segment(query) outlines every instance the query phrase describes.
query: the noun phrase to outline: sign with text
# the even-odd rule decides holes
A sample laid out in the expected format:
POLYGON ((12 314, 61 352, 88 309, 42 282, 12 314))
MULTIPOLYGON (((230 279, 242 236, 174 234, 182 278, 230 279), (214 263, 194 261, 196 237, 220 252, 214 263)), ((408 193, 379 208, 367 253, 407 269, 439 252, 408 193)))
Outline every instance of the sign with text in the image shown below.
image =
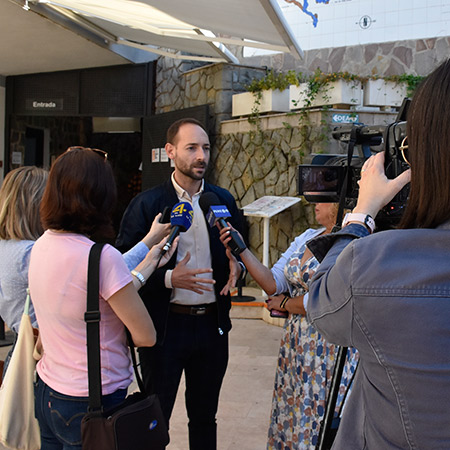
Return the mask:
POLYGON ((353 123, 359 123, 359 116, 358 114, 340 113, 336 113, 332 115, 332 122, 335 123, 346 123, 344 124, 353 123))
POLYGON ((38 111, 63 111, 63 98, 60 99, 26 99, 26 103, 25 105, 27 110, 38 111))
POLYGON ((156 163, 160 162, 160 148, 152 148, 151 151, 151 161, 152 163, 156 163))

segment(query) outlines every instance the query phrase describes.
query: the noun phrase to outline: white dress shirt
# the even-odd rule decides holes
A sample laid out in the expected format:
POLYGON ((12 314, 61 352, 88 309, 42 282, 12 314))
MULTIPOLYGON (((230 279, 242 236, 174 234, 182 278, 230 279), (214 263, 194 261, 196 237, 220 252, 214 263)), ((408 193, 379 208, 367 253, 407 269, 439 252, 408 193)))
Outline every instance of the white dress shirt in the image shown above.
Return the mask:
MULTIPOLYGON (((185 257, 188 251, 190 254, 190 259, 186 265, 189 268, 195 269, 204 268, 212 268, 209 240, 208 225, 206 222, 204 214, 199 204, 199 200, 200 196, 203 192, 204 184, 203 180, 199 191, 191 198, 187 191, 177 184, 172 173, 171 180, 180 202, 187 202, 191 204, 194 213, 191 227, 185 232, 180 233, 177 251, 176 263, 178 264, 185 257)), ((214 290, 212 292, 206 291, 200 294, 190 290, 178 288, 173 288, 171 279, 173 270, 167 270, 165 277, 165 284, 167 288, 172 288, 171 302, 184 305, 195 305, 211 303, 216 301, 214 290)), ((199 274, 198 277, 212 279, 212 273, 207 273, 199 274)), ((209 288, 214 286, 212 284, 208 284, 209 288)))

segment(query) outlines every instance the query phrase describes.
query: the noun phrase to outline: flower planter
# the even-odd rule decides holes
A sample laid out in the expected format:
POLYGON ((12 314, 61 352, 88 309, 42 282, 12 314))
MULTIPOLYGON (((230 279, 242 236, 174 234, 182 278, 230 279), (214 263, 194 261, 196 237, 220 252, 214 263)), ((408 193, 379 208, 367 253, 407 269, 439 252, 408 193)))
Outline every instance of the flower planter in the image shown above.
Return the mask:
POLYGON ((361 104, 362 98, 361 82, 357 80, 348 81, 341 79, 325 84, 308 106, 306 103, 308 87, 307 83, 303 83, 298 86, 291 85, 289 91, 290 95, 289 102, 291 110, 299 109, 306 106, 313 107, 317 107, 330 106, 338 108, 348 108, 351 106, 357 106, 361 104))
POLYGON ((364 98, 363 102, 365 106, 390 107, 397 107, 401 106, 403 100, 407 95, 407 86, 403 83, 400 84, 392 81, 386 81, 382 79, 376 80, 368 80, 364 87, 364 98))
POLYGON ((283 91, 277 90, 265 90, 261 92, 261 98, 258 106, 258 94, 248 92, 232 95, 232 116, 234 117, 251 115, 255 108, 256 108, 259 114, 273 112, 285 112, 289 111, 289 92, 287 89, 283 91))

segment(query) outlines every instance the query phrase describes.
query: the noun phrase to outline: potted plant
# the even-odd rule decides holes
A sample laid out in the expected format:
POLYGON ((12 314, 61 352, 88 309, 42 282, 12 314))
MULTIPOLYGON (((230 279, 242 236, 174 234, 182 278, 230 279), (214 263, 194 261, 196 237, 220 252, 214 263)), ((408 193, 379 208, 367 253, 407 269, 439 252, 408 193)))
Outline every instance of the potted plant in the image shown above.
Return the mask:
POLYGON ((328 107, 343 108, 347 109, 352 106, 357 106, 361 104, 362 94, 362 90, 361 77, 347 72, 337 72, 329 74, 325 74, 318 69, 310 79, 306 82, 290 86, 290 106, 292 110, 315 107, 328 107))
POLYGON ((376 77, 370 77, 366 82, 364 88, 364 97, 363 104, 366 106, 374 106, 382 108, 399 107, 402 103, 403 99, 412 95, 418 84, 422 81, 423 77, 406 74, 396 76, 391 76, 382 78, 376 77))

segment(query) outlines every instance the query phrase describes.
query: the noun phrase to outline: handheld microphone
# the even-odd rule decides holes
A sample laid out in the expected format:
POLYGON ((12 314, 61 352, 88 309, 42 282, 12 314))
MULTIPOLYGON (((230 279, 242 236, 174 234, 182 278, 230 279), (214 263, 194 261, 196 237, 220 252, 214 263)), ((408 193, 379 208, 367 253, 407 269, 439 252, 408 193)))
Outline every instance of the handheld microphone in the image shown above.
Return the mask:
MULTIPOLYGON (((206 217, 207 221, 212 228, 217 223, 220 229, 229 226, 224 219, 232 216, 225 205, 220 205, 218 196, 211 192, 206 192, 201 195, 199 201, 200 206, 206 217)), ((230 236, 231 238, 228 244, 233 255, 237 256, 247 248, 245 244, 239 235, 235 230, 230 230, 230 236)))
POLYGON ((176 204, 172 210, 170 217, 170 222, 172 226, 168 239, 164 246, 162 250, 161 255, 162 256, 170 249, 176 237, 182 232, 187 231, 190 227, 192 223, 193 217, 193 211, 192 207, 189 203, 185 202, 181 202, 176 204))

